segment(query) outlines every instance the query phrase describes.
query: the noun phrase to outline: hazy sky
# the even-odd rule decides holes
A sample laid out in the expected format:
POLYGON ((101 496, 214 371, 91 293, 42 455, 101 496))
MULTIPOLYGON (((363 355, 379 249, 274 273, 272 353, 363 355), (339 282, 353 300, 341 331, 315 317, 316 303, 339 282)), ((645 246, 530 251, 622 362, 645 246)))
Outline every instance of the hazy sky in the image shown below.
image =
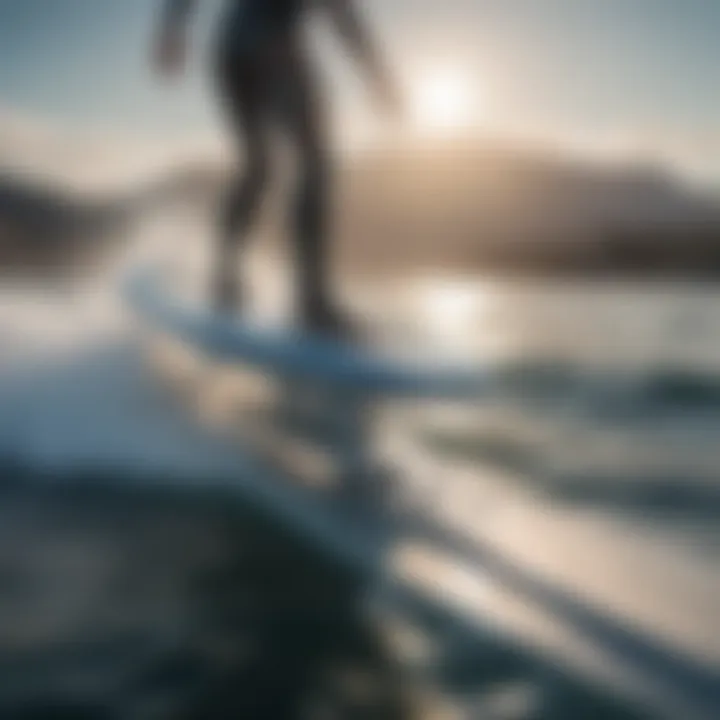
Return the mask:
MULTIPOLYGON (((472 79, 485 109, 477 122, 557 137, 588 138, 599 145, 629 138, 720 175, 720 44, 717 40, 720 23, 720 0, 358 0, 366 7, 392 58, 398 61, 405 78, 421 74, 440 62, 458 66, 472 79)), ((159 88, 147 70, 148 45, 158 1, 152 0, 0 0, 0 106, 32 115, 143 129, 197 132, 215 131, 214 107, 202 82, 207 65, 197 61, 192 78, 182 89, 159 88)), ((195 36, 203 42, 222 0, 207 0, 195 36)), ((331 76, 344 85, 343 102, 356 96, 357 83, 345 84, 346 72, 337 73, 333 62, 331 76)))

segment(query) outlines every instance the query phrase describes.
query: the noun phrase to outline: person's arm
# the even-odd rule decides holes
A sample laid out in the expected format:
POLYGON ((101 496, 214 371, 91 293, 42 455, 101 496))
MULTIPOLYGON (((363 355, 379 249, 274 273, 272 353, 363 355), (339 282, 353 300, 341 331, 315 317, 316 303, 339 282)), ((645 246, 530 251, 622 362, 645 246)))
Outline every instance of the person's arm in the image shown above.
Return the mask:
POLYGON ((398 89, 392 79, 389 70, 385 64, 359 12, 354 0, 319 0, 319 4, 328 12, 338 32, 350 50, 353 56, 361 63, 368 74, 381 101, 396 110, 400 103, 398 89))
POLYGON ((186 28, 190 18, 197 5, 197 0, 164 0, 164 6, 161 14, 160 25, 155 47, 155 63, 160 72, 170 75, 182 71, 187 53, 187 47, 186 28))

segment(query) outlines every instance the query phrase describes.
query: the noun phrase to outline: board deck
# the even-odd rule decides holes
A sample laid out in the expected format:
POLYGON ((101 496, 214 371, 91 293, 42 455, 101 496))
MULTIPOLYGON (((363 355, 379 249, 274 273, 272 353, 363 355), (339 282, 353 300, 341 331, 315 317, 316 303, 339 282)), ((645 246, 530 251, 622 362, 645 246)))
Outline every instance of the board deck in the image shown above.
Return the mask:
POLYGON ((169 291, 159 271, 145 269, 129 277, 124 289, 125 299, 136 314, 157 331, 168 334, 219 360, 234 361, 262 368, 284 378, 319 382, 324 386, 365 396, 459 398, 470 399, 481 397, 486 391, 488 382, 486 373, 474 366, 440 366, 436 364, 411 363, 384 357, 374 351, 304 334, 298 330, 282 328, 267 328, 225 316, 216 315, 206 309, 194 307, 169 291))

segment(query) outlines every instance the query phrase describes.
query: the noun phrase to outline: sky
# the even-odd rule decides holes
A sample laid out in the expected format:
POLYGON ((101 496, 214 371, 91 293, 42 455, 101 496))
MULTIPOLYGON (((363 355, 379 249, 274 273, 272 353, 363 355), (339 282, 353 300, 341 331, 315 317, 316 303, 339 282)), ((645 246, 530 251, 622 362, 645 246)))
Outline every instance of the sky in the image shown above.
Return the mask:
MULTIPOLYGON (((404 83, 416 89, 439 68, 463 77, 478 109, 471 123, 478 129, 509 131, 612 152, 620 147, 656 155, 720 181, 720 43, 716 42, 720 18, 719 0, 429 0, 360 0, 404 83)), ((148 70, 149 47, 159 0, 0 0, 0 109, 50 121, 115 127, 151 133, 197 134, 222 132, 208 77, 207 49, 221 0, 204 0, 195 30, 198 53, 190 75, 182 86, 161 86, 148 70)), ((326 36, 320 35, 320 60, 343 123, 361 125, 371 113, 362 103, 361 84, 326 36)))

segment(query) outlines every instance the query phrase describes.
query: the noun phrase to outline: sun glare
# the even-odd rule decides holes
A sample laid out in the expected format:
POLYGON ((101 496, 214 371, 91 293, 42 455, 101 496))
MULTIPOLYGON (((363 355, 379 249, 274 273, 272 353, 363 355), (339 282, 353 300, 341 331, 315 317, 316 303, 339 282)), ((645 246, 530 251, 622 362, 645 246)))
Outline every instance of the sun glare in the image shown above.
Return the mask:
POLYGON ((426 131, 450 131, 468 126, 481 121, 483 109, 479 90, 468 77, 455 70, 449 68, 429 72, 420 78, 413 93, 414 119, 419 130, 426 131))

